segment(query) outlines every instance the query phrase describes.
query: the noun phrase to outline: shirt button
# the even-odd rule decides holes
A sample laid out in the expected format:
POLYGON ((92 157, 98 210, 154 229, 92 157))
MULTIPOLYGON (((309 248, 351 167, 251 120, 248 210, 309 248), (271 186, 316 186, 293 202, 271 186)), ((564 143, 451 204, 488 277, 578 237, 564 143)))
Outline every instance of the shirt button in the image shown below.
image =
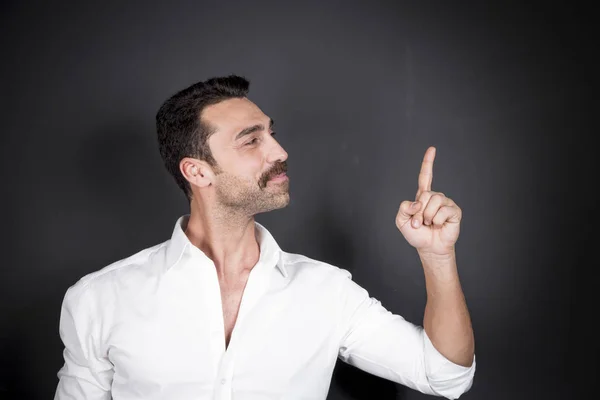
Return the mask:
POLYGON ((223 385, 226 383, 226 379, 222 379, 221 382, 222 386, 223 385))

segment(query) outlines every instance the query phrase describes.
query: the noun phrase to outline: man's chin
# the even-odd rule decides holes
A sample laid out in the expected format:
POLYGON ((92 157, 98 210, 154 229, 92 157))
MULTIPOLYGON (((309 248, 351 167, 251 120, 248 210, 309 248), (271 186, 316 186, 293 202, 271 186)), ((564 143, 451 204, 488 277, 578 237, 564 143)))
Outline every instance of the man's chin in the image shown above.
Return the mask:
POLYGON ((288 206, 290 202, 290 198, 289 193, 285 193, 284 195, 280 195, 276 200, 274 198, 272 202, 271 201, 268 207, 262 211, 259 212, 263 213, 284 208, 288 206))
POLYGON ((269 207, 265 207, 265 208, 255 213, 258 214, 262 214, 281 209, 287 207, 290 203, 289 197, 284 201, 283 201, 276 203, 275 202, 270 204, 269 207))
POLYGON ((274 210, 275 209, 285 208, 290 202, 290 196, 288 192, 287 192, 280 197, 282 198, 277 200, 280 200, 276 202, 274 210))

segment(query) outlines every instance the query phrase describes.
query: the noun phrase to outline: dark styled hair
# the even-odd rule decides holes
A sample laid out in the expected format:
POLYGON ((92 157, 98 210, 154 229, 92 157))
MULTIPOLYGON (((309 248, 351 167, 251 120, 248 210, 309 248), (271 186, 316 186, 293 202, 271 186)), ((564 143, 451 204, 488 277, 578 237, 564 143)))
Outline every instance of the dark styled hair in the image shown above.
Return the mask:
POLYGON ((179 164, 183 158, 188 157, 204 160, 212 166, 217 166, 209 148, 208 139, 215 132, 214 128, 201 120, 201 115, 204 108, 232 98, 240 98, 247 97, 249 86, 249 81, 243 77, 232 75, 224 77, 214 77, 202 82, 196 83, 178 92, 166 100, 159 109, 156 115, 156 122, 159 150, 166 168, 190 201, 192 196, 191 187, 180 171, 179 164))

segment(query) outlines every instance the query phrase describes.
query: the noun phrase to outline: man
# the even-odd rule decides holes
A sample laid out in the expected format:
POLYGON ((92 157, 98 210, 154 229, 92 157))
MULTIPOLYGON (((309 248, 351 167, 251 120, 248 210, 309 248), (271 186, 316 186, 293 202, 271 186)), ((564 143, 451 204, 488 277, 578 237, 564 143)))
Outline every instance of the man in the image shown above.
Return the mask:
POLYGON ((402 201, 395 223, 408 242, 417 249, 425 274, 427 297, 423 329, 390 312, 353 281, 346 270, 281 250, 267 229, 253 220, 256 214, 285 207, 289 201, 288 155, 274 138, 273 121, 247 98, 249 83, 243 77, 227 76, 198 83, 170 97, 156 114, 160 152, 167 168, 190 201, 190 214, 178 218, 171 239, 85 276, 66 291, 60 319, 60 334, 66 348, 55 399, 175 400, 200 399, 326 399, 337 358, 373 374, 430 394, 456 399, 471 387, 475 369, 474 340, 469 315, 458 277, 454 247, 458 237, 461 210, 451 199, 430 190, 435 147, 427 149, 419 178, 416 202, 402 201))

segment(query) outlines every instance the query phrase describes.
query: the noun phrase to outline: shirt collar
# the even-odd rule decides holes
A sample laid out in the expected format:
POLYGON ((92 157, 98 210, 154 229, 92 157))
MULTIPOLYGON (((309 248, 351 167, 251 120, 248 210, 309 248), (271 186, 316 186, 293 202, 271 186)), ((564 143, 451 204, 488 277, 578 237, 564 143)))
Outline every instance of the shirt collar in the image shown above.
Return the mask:
MULTIPOLYGON (((175 224, 171 239, 167 242, 166 256, 167 270, 177 264, 186 250, 190 251, 199 252, 203 257, 208 258, 205 254, 191 243, 185 233, 185 229, 189 220, 190 215, 186 214, 178 218, 175 224)), ((284 277, 288 276, 283 262, 282 251, 270 232, 263 226, 255 221, 255 227, 260 248, 260 252, 259 263, 264 263, 270 266, 276 266, 284 277)))

